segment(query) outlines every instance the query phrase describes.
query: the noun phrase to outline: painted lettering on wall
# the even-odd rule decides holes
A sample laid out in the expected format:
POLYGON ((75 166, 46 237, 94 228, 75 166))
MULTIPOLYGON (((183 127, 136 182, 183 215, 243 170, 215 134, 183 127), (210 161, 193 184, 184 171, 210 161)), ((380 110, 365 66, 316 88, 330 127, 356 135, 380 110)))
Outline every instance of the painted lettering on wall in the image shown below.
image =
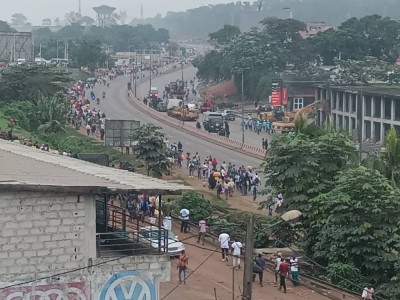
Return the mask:
POLYGON ((152 281, 138 272, 132 271, 125 271, 117 273, 110 277, 103 287, 100 294, 99 300, 156 300, 156 290, 154 285, 152 281))
POLYGON ((24 286, 19 286, 2 290, 0 290, 0 299, 5 300, 87 300, 85 289, 85 283, 81 282, 76 283, 72 283, 53 285, 24 286))

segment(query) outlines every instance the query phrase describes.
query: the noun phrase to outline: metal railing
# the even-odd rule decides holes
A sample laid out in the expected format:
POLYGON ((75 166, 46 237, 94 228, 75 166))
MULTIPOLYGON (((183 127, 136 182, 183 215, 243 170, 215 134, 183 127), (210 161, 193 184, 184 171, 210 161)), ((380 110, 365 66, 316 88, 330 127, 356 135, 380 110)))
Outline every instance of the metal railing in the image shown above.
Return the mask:
POLYGON ((125 210, 119 207, 107 204, 107 232, 96 233, 97 256, 100 257, 119 256, 147 254, 161 254, 168 253, 168 231, 160 227, 155 223, 151 223, 146 221, 139 216, 131 215, 125 210))

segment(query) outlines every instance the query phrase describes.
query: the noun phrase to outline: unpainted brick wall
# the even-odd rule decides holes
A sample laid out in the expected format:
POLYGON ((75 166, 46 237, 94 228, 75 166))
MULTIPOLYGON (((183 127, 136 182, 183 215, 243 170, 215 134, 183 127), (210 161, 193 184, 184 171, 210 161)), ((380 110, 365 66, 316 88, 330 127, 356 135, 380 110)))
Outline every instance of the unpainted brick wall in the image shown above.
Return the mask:
POLYGON ((30 280, 33 273, 42 274, 65 269, 84 266, 87 262, 86 256, 87 243, 85 239, 85 208, 84 197, 80 196, 52 193, 39 193, 22 192, 18 193, 0 193, 0 277, 4 282, 8 278, 15 280, 30 280))

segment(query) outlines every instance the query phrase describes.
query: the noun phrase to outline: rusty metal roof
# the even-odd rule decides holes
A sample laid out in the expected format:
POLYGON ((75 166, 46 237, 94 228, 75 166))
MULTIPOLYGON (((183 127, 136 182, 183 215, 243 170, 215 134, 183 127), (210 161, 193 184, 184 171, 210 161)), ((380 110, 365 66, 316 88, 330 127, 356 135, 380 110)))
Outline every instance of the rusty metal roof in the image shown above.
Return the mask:
POLYGON ((0 174, 0 185, 29 185, 69 187, 94 187, 105 188, 110 191, 121 190, 152 191, 169 191, 176 192, 184 190, 191 190, 192 188, 176 182, 171 182, 123 170, 97 165, 92 163, 62 155, 47 152, 30 147, 0 139, 0 163, 2 171, 0 174))

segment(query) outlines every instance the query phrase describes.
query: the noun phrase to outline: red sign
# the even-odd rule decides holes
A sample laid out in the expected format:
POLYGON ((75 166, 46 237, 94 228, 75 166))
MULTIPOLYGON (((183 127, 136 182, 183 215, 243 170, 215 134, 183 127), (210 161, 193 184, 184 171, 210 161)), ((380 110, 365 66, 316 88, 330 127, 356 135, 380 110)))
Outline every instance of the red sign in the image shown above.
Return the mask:
POLYGON ((271 97, 271 105, 274 106, 281 106, 281 92, 280 90, 278 91, 273 91, 271 97))
POLYGON ((285 86, 283 89, 282 87, 282 105, 287 105, 288 101, 288 90, 285 86))

